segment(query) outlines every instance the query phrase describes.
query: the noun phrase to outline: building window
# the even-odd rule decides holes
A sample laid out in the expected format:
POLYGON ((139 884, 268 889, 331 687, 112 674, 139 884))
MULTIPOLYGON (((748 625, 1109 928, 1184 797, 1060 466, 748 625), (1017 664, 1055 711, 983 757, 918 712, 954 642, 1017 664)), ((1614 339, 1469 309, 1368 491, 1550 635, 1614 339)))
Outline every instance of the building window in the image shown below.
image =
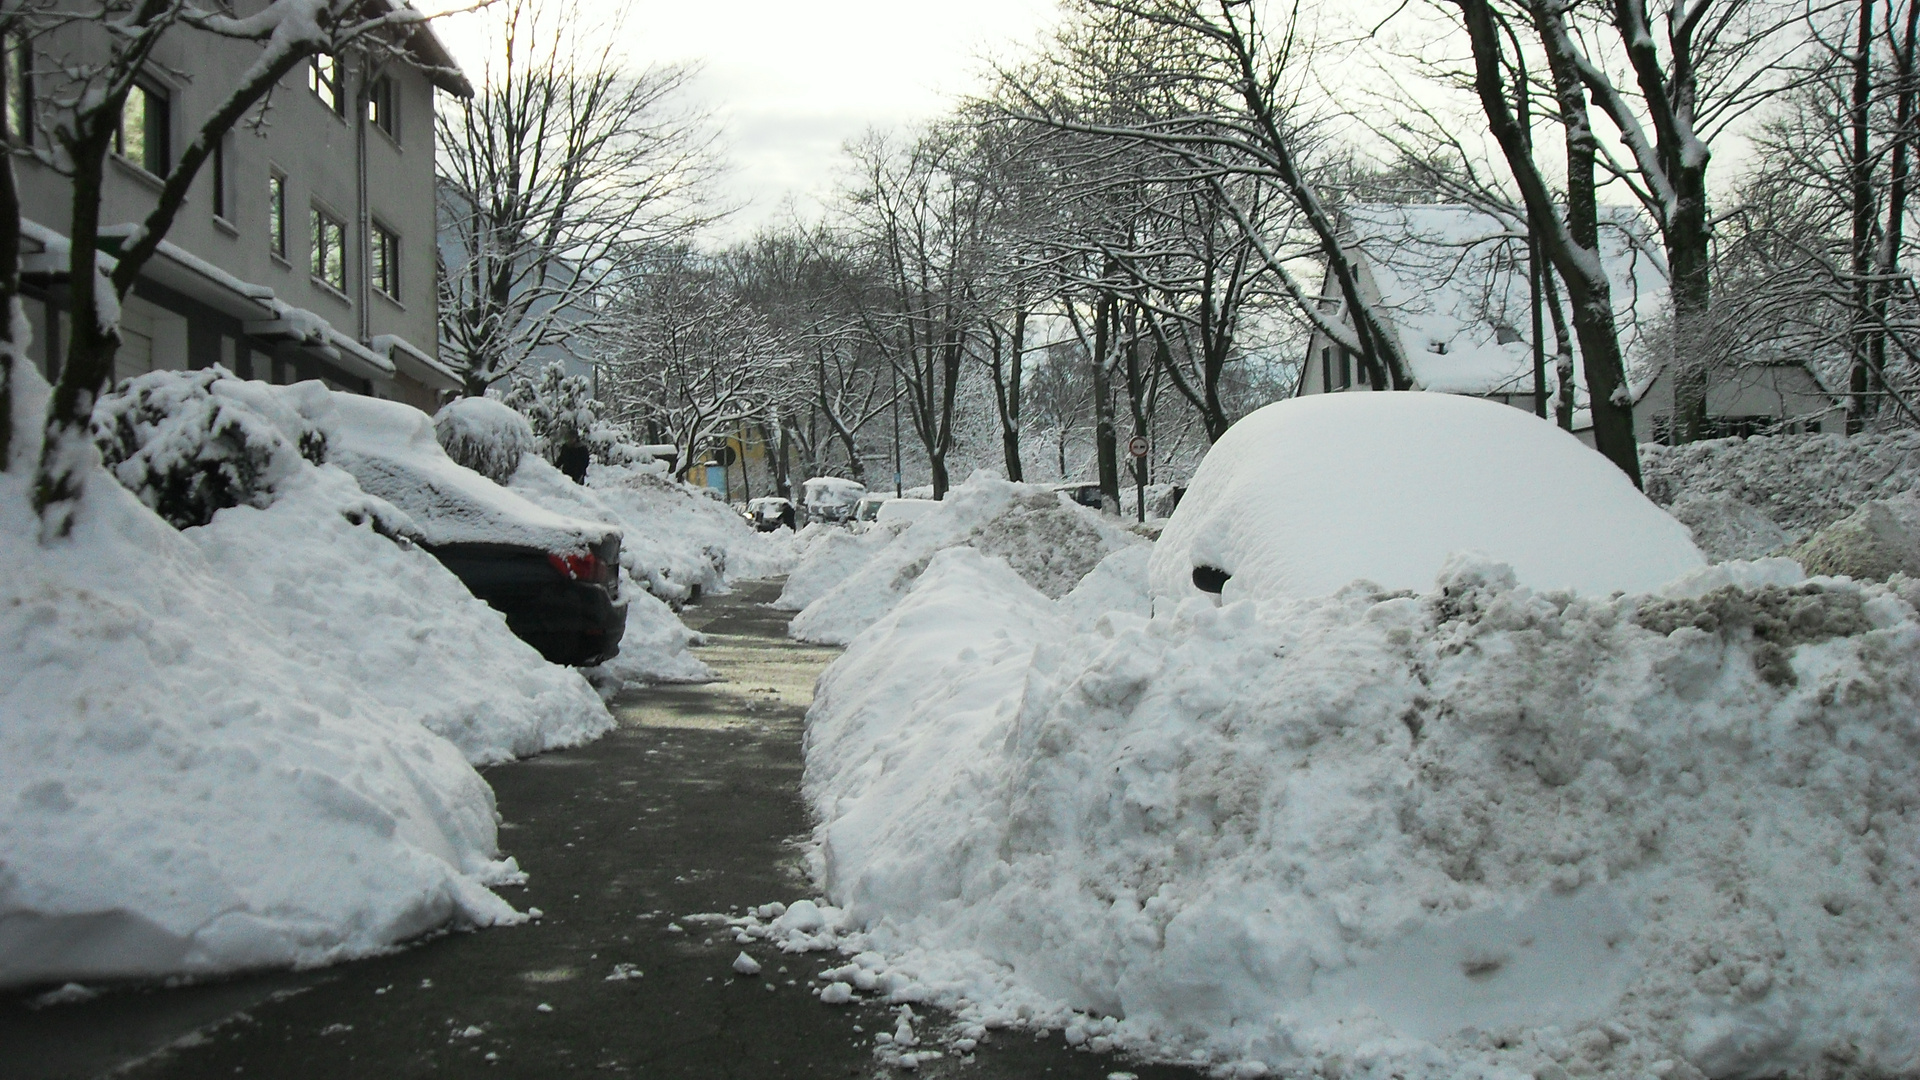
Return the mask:
POLYGON ((6 138, 18 145, 33 145, 34 138, 33 86, 31 64, 31 49, 25 36, 16 32, 6 35, 0 51, 0 66, 4 67, 6 138))
POLYGON ((1339 388, 1343 390, 1350 388, 1352 384, 1352 368, 1351 359, 1346 350, 1341 348, 1338 355, 1337 374, 1339 382, 1339 388))
POLYGON ((397 141, 399 136, 398 121, 398 88, 390 75, 382 75, 374 79, 368 91, 367 109, 369 122, 397 141))
POLYGON ((345 243, 346 229, 344 223, 315 206, 311 211, 311 255, 310 272, 315 279, 343 293, 346 288, 345 257, 345 243))
POLYGON ((166 93, 148 84, 138 83, 129 92, 122 109, 120 126, 115 133, 112 150, 119 156, 155 176, 166 176, 170 163, 170 101, 166 93))
POLYGON ((1366 366, 1356 357, 1353 364, 1355 382, 1362 387, 1370 386, 1370 377, 1366 366))
POLYGON ((230 204, 230 179, 228 173, 227 140, 223 138, 215 143, 211 157, 212 211, 215 217, 230 221, 233 216, 230 204))
POLYGON ((338 56, 316 55, 310 59, 308 75, 309 88, 329 110, 340 116, 345 116, 345 99, 341 91, 341 65, 338 56))
POLYGON ((268 234, 271 254, 284 260, 287 253, 286 176, 276 171, 269 174, 268 234))
POLYGON ((1332 347, 1323 347, 1321 355, 1322 392, 1330 392, 1334 389, 1332 369, 1332 347))
POLYGON ((396 301, 400 299, 400 238, 396 233, 376 223, 372 227, 370 258, 370 273, 374 287, 396 301))

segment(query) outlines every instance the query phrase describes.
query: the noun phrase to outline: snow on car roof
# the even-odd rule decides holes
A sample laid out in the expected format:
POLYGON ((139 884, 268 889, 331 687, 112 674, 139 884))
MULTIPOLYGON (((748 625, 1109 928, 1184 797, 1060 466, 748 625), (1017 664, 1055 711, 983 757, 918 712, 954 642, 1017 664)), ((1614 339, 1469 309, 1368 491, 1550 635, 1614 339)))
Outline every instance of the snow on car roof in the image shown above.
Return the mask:
POLYGON ((1470 552, 1511 565, 1522 585, 1595 594, 1651 591, 1705 563, 1685 527, 1645 497, 1611 462, 1553 424, 1518 409, 1476 398, 1414 391, 1314 395, 1270 404, 1236 423, 1209 451, 1156 547, 1149 576, 1155 600, 1202 595, 1191 580, 1194 568, 1209 565, 1231 574, 1222 599, 1325 596, 1358 579, 1393 589, 1428 590, 1451 555, 1470 552))
POLYGON ((857 481, 836 477, 823 477, 808 478, 802 485, 809 503, 824 502, 853 502, 867 492, 865 486, 857 481))
POLYGON ((430 416, 406 404, 329 390, 319 382, 305 382, 277 390, 285 401, 328 436, 328 460, 347 470, 364 489, 406 511, 421 528, 426 544, 489 543, 531 547, 560 552, 583 551, 621 533, 618 527, 554 513, 454 462, 439 444, 430 416))

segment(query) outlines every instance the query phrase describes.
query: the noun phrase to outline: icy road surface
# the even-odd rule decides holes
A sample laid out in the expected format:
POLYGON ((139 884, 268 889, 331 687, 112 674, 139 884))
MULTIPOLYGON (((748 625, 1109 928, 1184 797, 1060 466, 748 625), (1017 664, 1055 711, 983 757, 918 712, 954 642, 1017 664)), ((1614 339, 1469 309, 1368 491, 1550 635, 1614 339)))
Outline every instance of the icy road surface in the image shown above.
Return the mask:
MULTIPOLYGON (((725 681, 636 691, 612 702, 620 728, 592 745, 487 769, 505 819, 500 844, 532 876, 527 888, 501 890, 517 908, 540 908, 541 917, 524 927, 442 936, 383 958, 307 973, 280 973, 186 988, 124 987, 84 1001, 34 1007, 33 995, 0 996, 0 1039, 10 1080, 94 1077, 111 1072, 141 1080, 239 1075, 284 1078, 613 1075, 696 1077, 904 1076, 873 1058, 874 1035, 897 1030, 896 1016, 885 1005, 824 1005, 810 993, 813 975, 845 961, 836 954, 785 955, 758 942, 745 946, 689 916, 808 896, 799 844, 811 829, 800 793, 802 724, 818 673, 839 651, 786 640, 786 614, 761 606, 778 595, 781 583, 768 581, 685 610, 686 622, 709 637, 697 652, 725 681)), ((997 1032, 968 1060, 951 1053, 921 1064, 919 1077, 1191 1078, 1197 1073, 1069 1051, 1057 1034, 1044 1038, 997 1032)), ((944 1016, 915 1008, 922 1045, 936 1047, 944 1016)))

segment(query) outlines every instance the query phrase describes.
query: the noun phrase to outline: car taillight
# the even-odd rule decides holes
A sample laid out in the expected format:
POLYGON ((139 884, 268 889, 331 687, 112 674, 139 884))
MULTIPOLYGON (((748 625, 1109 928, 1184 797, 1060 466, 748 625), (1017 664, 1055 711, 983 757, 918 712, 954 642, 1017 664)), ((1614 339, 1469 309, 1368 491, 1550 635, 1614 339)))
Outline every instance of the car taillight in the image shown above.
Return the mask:
POLYGON ((551 565, 558 571, 573 580, 599 581, 602 575, 602 565, 598 557, 591 552, 569 556, 549 553, 548 558, 551 565))

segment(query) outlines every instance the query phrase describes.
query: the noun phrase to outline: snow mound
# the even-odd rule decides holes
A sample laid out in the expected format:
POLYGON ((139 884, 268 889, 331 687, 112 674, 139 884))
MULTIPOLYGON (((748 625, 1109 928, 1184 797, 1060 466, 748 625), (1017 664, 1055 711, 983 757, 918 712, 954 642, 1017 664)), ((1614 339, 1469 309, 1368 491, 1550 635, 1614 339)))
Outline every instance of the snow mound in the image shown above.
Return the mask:
MULTIPOLYGON (((588 683, 571 668, 552 665, 507 629, 504 617, 479 600, 429 553, 377 534, 364 504, 372 502, 345 472, 331 465, 300 472, 270 509, 232 508, 185 534, 235 589, 256 603, 259 617, 296 647, 297 655, 313 667, 351 675, 363 696, 444 736, 475 764, 495 763, 589 741, 612 729, 614 721, 588 683)), ((647 654, 647 643, 635 643, 638 654, 647 654)))
POLYGON ((1760 510, 1725 492, 1686 493, 1673 501, 1667 508, 1677 520, 1688 527, 1694 541, 1708 559, 1716 562, 1737 559, 1749 560, 1765 557, 1781 550, 1790 543, 1791 537, 1760 510))
POLYGON ((1060 598, 1057 605, 1063 617, 1078 625, 1091 625, 1099 616, 1111 612, 1122 612, 1143 617, 1151 614, 1151 602, 1148 586, 1148 568, 1153 549, 1150 545, 1134 545, 1108 555, 1066 595, 1060 598))
POLYGON ((1417 596, 1357 585, 1305 600, 1183 603, 1147 619, 1109 612, 1085 631, 999 561, 962 548, 938 552, 907 598, 858 638, 823 677, 809 720, 805 791, 819 818, 817 873, 847 927, 838 943, 882 954, 895 999, 933 1000, 986 1027, 1028 1017, 1098 1035, 1108 1045, 1242 1075, 1482 1076, 1906 1076, 1920 1066, 1920 666, 1920 625, 1911 606, 1883 587, 1800 577, 1785 559, 1694 572, 1698 595, 1608 597, 1532 590, 1503 565, 1456 559, 1417 596))
POLYGON ((667 682, 680 683, 711 681, 716 677, 711 668, 691 653, 690 648, 703 640, 701 635, 687 628, 667 604, 642 589, 629 587, 622 592, 630 601, 619 656, 584 673, 589 680, 607 696, 629 686, 667 682))
POLYGON ((1920 500, 1911 495, 1887 501, 1869 501, 1848 517, 1830 524, 1789 549, 1786 554, 1800 562, 1809 573, 1847 576, 1860 580, 1885 581, 1897 573, 1920 578, 1920 500))
POLYGON ((690 486, 674 481, 664 467, 652 462, 628 466, 593 464, 585 486, 575 484, 542 459, 526 457, 511 481, 512 491, 555 512, 618 524, 623 530, 622 562, 632 579, 657 597, 675 606, 696 594, 728 591, 731 582, 783 574, 793 562, 790 532, 758 533, 738 514, 690 486))
POLYGON ((238 505, 270 506, 276 488, 301 469, 303 461, 320 462, 326 454, 326 437, 265 394, 253 393, 221 367, 194 372, 158 371, 134 378, 97 401, 92 418, 92 436, 117 479, 176 529, 205 524, 219 510, 238 505))
POLYGON ((1920 431, 1902 430, 1888 433, 1783 435, 1703 441, 1675 447, 1651 444, 1640 446, 1644 482, 1648 496, 1664 506, 1688 495, 1723 493, 1755 507, 1796 539, 1850 515, 1866 502, 1920 489, 1920 431))
POLYGON ((848 579, 869 561, 877 551, 893 541, 900 530, 887 527, 876 527, 861 533, 853 533, 842 528, 814 523, 808 526, 796 540, 796 546, 804 545, 804 550, 773 606, 777 610, 800 611, 848 579))
POLYGON ((1156 545, 1149 577, 1156 602, 1203 595, 1191 579, 1194 569, 1208 566, 1229 573, 1222 599, 1324 596, 1358 579, 1397 589, 1425 588, 1451 554, 1471 551, 1508 563, 1526 585, 1594 593, 1647 591, 1704 563, 1683 526, 1648 500, 1612 464, 1549 422, 1492 402, 1450 394, 1377 392, 1310 396, 1271 404, 1240 420, 1212 447, 1156 545))
MULTIPOLYGON (((981 470, 950 492, 937 508, 918 518, 865 559, 854 573, 806 605, 790 624, 789 635, 801 640, 844 645, 891 610, 909 590, 937 552, 961 545, 998 557, 1031 586, 1050 598, 1067 594, 1111 552, 1145 543, 1120 525, 1076 505, 1048 488, 1010 482, 981 470)), ((867 536, 887 535, 876 529, 867 536)))
MULTIPOLYGON (((302 616, 270 611, 234 583, 235 565, 214 565, 195 542, 168 526, 103 471, 94 471, 70 539, 40 546, 22 476, 0 476, 0 799, 0 986, 124 976, 206 973, 277 965, 314 964, 367 955, 450 921, 486 925, 520 918, 485 886, 513 875, 511 864, 495 863, 495 812, 491 791, 454 746, 363 685, 361 673, 340 668, 282 627, 302 616)), ((305 551, 250 551, 246 559, 293 573, 305 551)), ((297 493, 287 511, 227 510, 223 515, 304 515, 297 493)), ((335 625, 333 634, 358 633, 360 625, 335 625)))
POLYGON ((467 397, 453 400, 432 418, 437 440, 453 461, 500 484, 507 484, 525 455, 537 452, 537 442, 528 420, 512 408, 498 401, 481 397, 467 397))
POLYGON ((369 493, 388 501, 413 517, 427 544, 492 543, 542 548, 551 552, 585 552, 618 532, 606 524, 556 514, 454 462, 439 443, 432 420, 421 411, 405 404, 330 390, 317 381, 273 388, 273 392, 299 415, 325 433, 328 447, 327 461, 341 465, 369 493))

